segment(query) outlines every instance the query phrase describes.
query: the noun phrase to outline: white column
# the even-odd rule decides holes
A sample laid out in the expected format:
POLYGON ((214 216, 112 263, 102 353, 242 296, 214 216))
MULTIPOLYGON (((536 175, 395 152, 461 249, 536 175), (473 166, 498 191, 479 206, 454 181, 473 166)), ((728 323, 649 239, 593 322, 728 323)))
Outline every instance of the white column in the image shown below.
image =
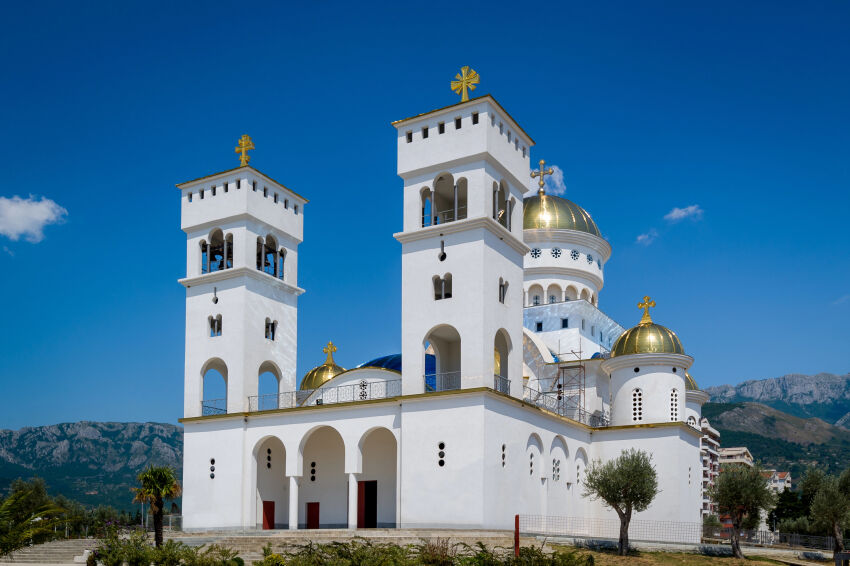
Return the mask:
POLYGON ((358 482, 355 473, 349 473, 348 476, 348 529, 357 529, 358 511, 358 482))
POLYGON ((431 198, 431 203, 430 218, 428 224, 429 227, 438 223, 435 219, 437 215, 436 203, 435 198, 435 190, 432 188, 430 192, 431 198))
POLYGON ((453 221, 459 220, 458 219, 458 187, 456 183, 454 186, 454 216, 453 221))
POLYGON ((299 489, 299 482, 300 478, 296 476, 290 476, 289 495, 289 529, 294 530, 298 529, 299 489))

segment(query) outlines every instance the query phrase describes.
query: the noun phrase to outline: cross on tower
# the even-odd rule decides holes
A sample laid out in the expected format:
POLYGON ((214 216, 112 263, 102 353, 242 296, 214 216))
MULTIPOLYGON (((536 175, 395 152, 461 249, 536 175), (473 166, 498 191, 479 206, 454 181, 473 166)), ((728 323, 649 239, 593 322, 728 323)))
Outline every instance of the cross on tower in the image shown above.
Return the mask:
POLYGON ((247 166, 250 160, 250 156, 247 153, 248 150, 254 150, 255 147, 249 135, 246 134, 242 136, 238 142, 238 145, 235 149, 235 153, 241 153, 240 158, 240 166, 247 166))
POLYGON ((638 308, 643 309, 644 311, 642 318, 640 322, 641 325, 646 324, 653 323, 649 313, 649 309, 656 306, 656 302, 649 297, 650 296, 645 296, 642 302, 638 303, 638 308))
POLYGON ((534 171, 530 173, 532 178, 540 177, 538 184, 539 188, 538 194, 542 196, 544 192, 543 188, 545 184, 544 177, 546 175, 553 175, 554 173, 553 168, 546 169, 544 168, 545 160, 541 159, 539 162, 539 171, 534 171))
POLYGON ((327 354, 327 359, 326 363, 333 363, 333 353, 337 351, 338 349, 330 340, 327 345, 322 349, 323 353, 327 354))
POLYGON ((456 75, 455 80, 451 81, 451 89, 457 94, 461 94, 462 96, 461 102, 469 101, 468 90, 474 90, 480 79, 478 73, 468 66, 463 66, 460 73, 456 75))

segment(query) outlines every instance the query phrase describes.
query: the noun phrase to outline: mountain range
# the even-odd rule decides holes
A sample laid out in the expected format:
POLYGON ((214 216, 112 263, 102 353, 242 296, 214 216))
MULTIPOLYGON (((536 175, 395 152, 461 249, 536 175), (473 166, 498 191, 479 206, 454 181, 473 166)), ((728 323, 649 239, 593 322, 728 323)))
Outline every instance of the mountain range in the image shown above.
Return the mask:
MULTIPOLYGON (((812 376, 792 374, 770 379, 747 381, 735 386, 725 385, 706 388, 712 400, 703 407, 703 413, 720 433, 722 446, 747 446, 753 455, 767 467, 791 471, 795 483, 808 465, 820 465, 834 474, 850 464, 850 374, 839 375, 822 373, 812 376)), ((41 477, 46 480, 51 493, 64 495, 88 505, 107 504, 121 510, 130 510, 136 474, 149 464, 168 465, 182 473, 183 427, 160 423, 82 422, 0 431, 0 494, 17 478, 41 477)))
POLYGON ((137 473, 150 464, 167 465, 182 471, 183 427, 160 423, 82 422, 0 431, 0 494, 17 478, 41 477, 46 481, 51 494, 60 494, 88 505, 111 505, 120 510, 132 510, 132 493, 130 487, 135 486, 137 473))

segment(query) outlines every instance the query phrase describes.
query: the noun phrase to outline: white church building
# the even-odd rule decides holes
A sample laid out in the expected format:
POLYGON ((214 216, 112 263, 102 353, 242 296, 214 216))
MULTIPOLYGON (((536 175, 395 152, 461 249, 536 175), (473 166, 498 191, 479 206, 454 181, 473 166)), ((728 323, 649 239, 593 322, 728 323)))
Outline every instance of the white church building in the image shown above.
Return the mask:
POLYGON ((180 184, 182 227, 187 237, 186 312, 183 496, 184 530, 215 530, 396 527, 411 528, 512 529, 515 515, 616 519, 616 513, 582 496, 584 471, 594 459, 612 460, 629 447, 650 452, 657 470, 660 492, 650 507, 633 518, 698 524, 702 518, 701 407, 708 397, 686 373, 693 361, 674 332, 650 320, 651 299, 642 300, 643 319, 628 331, 598 308, 605 269, 613 251, 588 212, 569 200, 545 194, 543 161, 531 180, 530 151, 535 142, 492 96, 487 95, 395 122, 404 201, 401 228, 394 236, 402 247, 401 354, 378 357, 346 371, 333 362, 334 345, 326 346, 327 362, 306 374, 298 385, 296 369, 298 297, 298 250, 309 209, 306 199, 248 164, 249 137, 240 140, 243 166, 180 184), (225 382, 225 398, 207 399, 205 381, 214 377, 225 382), (259 376, 272 374, 277 392, 260 395, 259 376))

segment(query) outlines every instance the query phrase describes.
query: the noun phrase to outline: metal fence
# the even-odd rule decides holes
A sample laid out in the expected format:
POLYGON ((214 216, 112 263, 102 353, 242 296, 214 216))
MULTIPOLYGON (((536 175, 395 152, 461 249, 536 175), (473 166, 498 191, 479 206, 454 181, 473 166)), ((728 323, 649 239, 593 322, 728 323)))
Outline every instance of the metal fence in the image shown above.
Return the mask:
POLYGON ((390 398, 401 395, 401 379, 396 380, 374 381, 366 381, 338 386, 320 388, 315 390, 293 391, 274 394, 253 396, 249 397, 249 412, 255 412, 295 407, 305 405, 320 405, 390 398))
POLYGON ((205 416, 211 415, 224 414, 227 412, 226 403, 226 399, 211 399, 202 401, 202 415, 205 416))
MULTIPOLYGON (((163 531, 182 531, 182 515, 167 514, 163 516, 163 531)), ((145 522, 145 530, 153 531, 154 527, 153 516, 151 513, 145 513, 144 524, 145 522)))
MULTIPOLYGON (((739 538, 742 544, 795 548, 803 548, 833 551, 835 538, 828 536, 804 535, 800 534, 753 530, 744 530, 739 533, 739 538)), ((727 542, 731 539, 732 529, 721 527, 705 527, 703 537, 705 541, 727 542)), ((846 549, 850 543, 850 539, 845 539, 844 544, 846 549)))
POLYGON ((506 378, 499 375, 494 375, 494 381, 493 388, 494 390, 504 394, 510 394, 510 380, 506 378))
POLYGON ((461 372, 458 371, 454 372, 448 372, 428 374, 424 375, 425 389, 426 392, 431 392, 453 390, 461 389, 461 372))
MULTIPOLYGON (((597 539, 619 539, 620 521, 616 519, 603 519, 578 517, 529 515, 520 515, 519 528, 521 534, 528 535, 563 536, 597 539)), ((629 526, 629 539, 635 541, 700 544, 704 526, 698 522, 691 523, 687 522, 632 520, 629 526)))
POLYGON ((603 414, 589 412, 579 406, 566 395, 555 392, 543 392, 524 385, 523 399, 528 402, 532 403, 539 407, 592 427, 607 427, 610 423, 608 417, 603 414))

